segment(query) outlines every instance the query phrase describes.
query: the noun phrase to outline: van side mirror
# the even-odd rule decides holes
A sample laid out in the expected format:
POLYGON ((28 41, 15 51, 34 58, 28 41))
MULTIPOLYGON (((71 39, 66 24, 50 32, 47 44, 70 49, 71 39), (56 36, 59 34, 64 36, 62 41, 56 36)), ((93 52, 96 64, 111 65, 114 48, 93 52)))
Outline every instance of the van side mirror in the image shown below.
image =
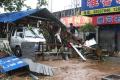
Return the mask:
POLYGON ((24 36, 22 32, 21 34, 20 32, 19 37, 24 38, 24 36))

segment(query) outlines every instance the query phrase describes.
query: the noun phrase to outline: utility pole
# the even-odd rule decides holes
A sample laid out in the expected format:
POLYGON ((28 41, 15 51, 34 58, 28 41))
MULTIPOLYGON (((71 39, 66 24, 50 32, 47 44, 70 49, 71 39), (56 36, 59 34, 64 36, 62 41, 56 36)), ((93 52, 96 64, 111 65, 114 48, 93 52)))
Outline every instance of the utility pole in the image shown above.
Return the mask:
POLYGON ((74 10, 74 15, 76 15, 76 11, 77 5, 77 0, 71 0, 71 3, 73 7, 72 7, 74 10))
POLYGON ((52 11, 52 0, 51 1, 51 13, 52 11))
POLYGON ((79 12, 77 8, 80 6, 80 1, 76 0, 72 0, 74 1, 74 12, 76 16, 78 12, 79 12))

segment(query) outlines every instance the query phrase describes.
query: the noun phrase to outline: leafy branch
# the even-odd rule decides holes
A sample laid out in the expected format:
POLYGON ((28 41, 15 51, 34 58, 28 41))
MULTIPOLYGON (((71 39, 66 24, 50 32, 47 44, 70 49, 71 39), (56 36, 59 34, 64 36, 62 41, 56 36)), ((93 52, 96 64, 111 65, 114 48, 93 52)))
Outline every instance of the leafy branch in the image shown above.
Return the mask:
MULTIPOLYGON (((11 11, 9 12, 15 11, 19 11, 24 7, 28 8, 26 9, 31 9, 31 6, 26 5, 25 2, 26 1, 28 0, 0 0, 0 6, 2 9, 3 7, 5 11, 11 11)), ((37 6, 35 7, 39 8, 44 5, 47 5, 47 1, 45 0, 37 0, 37 6)))

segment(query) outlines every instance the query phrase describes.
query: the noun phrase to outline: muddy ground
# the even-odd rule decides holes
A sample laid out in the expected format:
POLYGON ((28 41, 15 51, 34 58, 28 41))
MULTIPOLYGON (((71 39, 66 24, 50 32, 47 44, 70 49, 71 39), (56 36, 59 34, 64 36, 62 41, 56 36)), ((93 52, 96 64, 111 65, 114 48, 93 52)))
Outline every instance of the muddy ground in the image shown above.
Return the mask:
MULTIPOLYGON (((71 59, 66 61, 64 60, 58 60, 42 61, 37 61, 43 64, 45 64, 51 66, 55 69, 55 75, 51 77, 47 76, 43 76, 41 75, 39 76, 40 80, 102 80, 100 79, 108 75, 113 74, 120 74, 120 64, 116 63, 111 63, 107 61, 103 62, 98 61, 94 60, 88 60, 85 62, 81 61, 83 60, 77 59, 73 59, 73 58, 71 59)), ((13 76, 15 77, 11 80, 32 80, 31 78, 26 75, 22 76, 13 76)))

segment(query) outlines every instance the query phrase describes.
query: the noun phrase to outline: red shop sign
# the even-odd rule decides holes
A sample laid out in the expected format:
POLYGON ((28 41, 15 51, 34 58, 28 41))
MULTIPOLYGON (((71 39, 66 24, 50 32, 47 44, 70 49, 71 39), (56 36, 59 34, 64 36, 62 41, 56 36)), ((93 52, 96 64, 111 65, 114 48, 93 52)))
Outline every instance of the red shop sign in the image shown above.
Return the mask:
POLYGON ((60 19, 62 23, 66 25, 68 28, 69 26, 70 25, 68 24, 73 23, 73 25, 79 27, 83 25, 85 25, 85 23, 92 23, 92 18, 79 15, 80 16, 75 16, 67 17, 63 17, 60 19))
POLYGON ((117 15, 110 15, 100 16, 96 16, 92 18, 92 23, 95 25, 99 25, 112 24, 120 24, 120 14, 115 14, 117 15))

